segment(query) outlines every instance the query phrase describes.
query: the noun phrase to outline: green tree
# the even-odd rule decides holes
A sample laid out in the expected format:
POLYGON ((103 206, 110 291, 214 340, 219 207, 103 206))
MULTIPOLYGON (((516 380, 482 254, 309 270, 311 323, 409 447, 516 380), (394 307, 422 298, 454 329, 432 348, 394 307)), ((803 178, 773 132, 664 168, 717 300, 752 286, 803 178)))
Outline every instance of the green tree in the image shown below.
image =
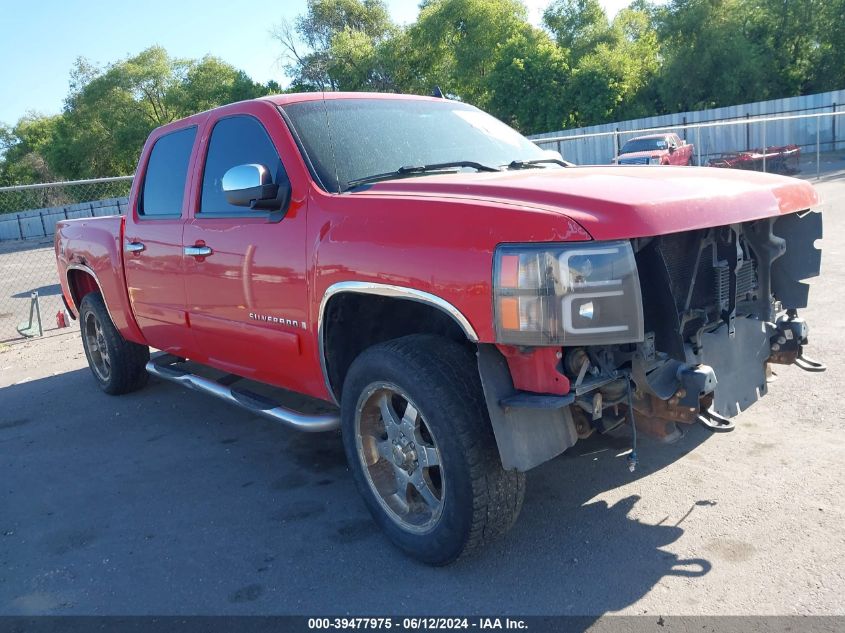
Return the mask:
POLYGON ((257 97, 267 93, 268 87, 256 84, 242 72, 216 58, 208 56, 200 60, 173 59, 161 47, 152 47, 135 56, 122 60, 103 69, 98 69, 85 60, 78 60, 72 76, 72 91, 66 100, 65 111, 57 122, 55 137, 45 153, 46 161, 56 173, 69 178, 94 177, 133 173, 141 147, 152 129, 188 115, 230 102, 257 97))
POLYGON ((487 79, 488 107, 491 113, 526 134, 545 132, 562 128, 565 122, 567 110, 566 95, 570 73, 566 52, 555 44, 545 32, 529 26, 506 42, 498 53, 498 57, 487 79))
POLYGON ((28 112, 13 128, 0 124, 0 186, 41 182, 53 180, 54 176, 45 158, 45 154, 54 137, 59 116, 45 116, 28 112))
POLYGON ((612 40, 611 28, 607 15, 598 0, 554 0, 545 10, 543 16, 543 23, 553 35, 558 45, 570 51, 572 59, 576 61, 588 53, 594 51, 599 44, 608 43, 612 40))
POLYGON ((603 37, 603 41, 581 57, 574 68, 567 95, 569 106, 568 123, 574 125, 589 125, 616 120, 648 116, 655 113, 655 97, 654 84, 660 66, 658 36, 646 6, 640 3, 619 12, 603 37))
POLYGON ((802 89, 807 93, 811 93, 841 89, 845 84, 845 27, 845 0, 830 0, 823 3, 816 15, 816 19, 819 26, 817 41, 817 60, 813 68, 812 75, 802 89))
POLYGON ((746 15, 748 37, 762 50, 767 62, 765 70, 766 90, 770 95, 781 96, 796 95, 841 88, 845 77, 845 54, 842 49, 845 39, 842 34, 845 17, 845 3, 841 0, 743 0, 741 9, 746 15), (839 64, 835 61, 837 53, 839 64))
POLYGON ((275 28, 274 35, 283 48, 287 74, 292 78, 291 86, 299 90, 322 90, 359 89, 370 81, 378 81, 374 67, 376 47, 397 32, 397 27, 390 19, 389 11, 383 0, 308 0, 306 12, 295 20, 293 24, 284 21, 275 28))
POLYGON ((392 57, 394 48, 392 45, 397 36, 376 42, 364 32, 347 27, 332 38, 330 49, 330 63, 328 71, 338 90, 351 91, 398 91, 398 86, 395 77, 400 64, 395 63, 392 57))
POLYGON ((665 109, 670 112, 722 106, 773 97, 769 89, 768 68, 771 60, 760 40, 752 36, 759 16, 749 13, 742 0, 675 0, 658 12, 661 53, 665 60, 659 76, 657 90, 665 109))
POLYGON ((409 28, 410 63, 416 70, 416 89, 430 90, 437 84, 445 91, 483 108, 487 106, 491 97, 489 76, 496 64, 503 47, 522 35, 527 25, 527 10, 520 0, 427 0, 422 3, 418 21, 409 28))

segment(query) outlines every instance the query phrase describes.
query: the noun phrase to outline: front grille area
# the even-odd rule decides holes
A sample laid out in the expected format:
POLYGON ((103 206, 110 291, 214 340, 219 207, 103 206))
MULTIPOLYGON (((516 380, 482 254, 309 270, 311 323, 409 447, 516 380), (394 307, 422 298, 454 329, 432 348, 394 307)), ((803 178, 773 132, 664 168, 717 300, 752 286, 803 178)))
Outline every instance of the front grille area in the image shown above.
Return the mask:
POLYGON ((707 247, 703 253, 696 271, 696 258, 700 243, 703 236, 702 232, 696 231, 670 235, 659 238, 659 248, 668 271, 676 307, 678 311, 684 310, 692 281, 697 280, 690 307, 702 308, 713 303, 715 298, 713 294, 714 286, 705 282, 708 270, 712 268, 712 247, 707 247))
MULTIPOLYGON (((758 286, 756 268, 753 261, 744 261, 737 272, 737 282, 736 299, 738 302, 753 299, 758 286)), ((717 269, 716 282, 716 291, 720 304, 724 306, 728 305, 730 286, 730 274, 727 267, 717 269)))
POLYGON ((617 160, 619 164, 649 164, 649 157, 635 157, 625 158, 621 157, 617 160))
MULTIPOLYGON (((707 239, 709 231, 699 230, 658 237, 657 247, 666 266, 676 310, 684 323, 682 337, 686 338, 706 322, 714 322, 720 319, 723 312, 729 309, 730 280, 731 272, 729 267, 713 265, 717 260, 714 254, 715 244, 707 239)), ((746 253, 738 258, 736 302, 752 299, 757 287, 757 274, 754 260, 746 253)), ((747 253, 742 237, 740 237, 740 252, 747 253)), ((729 233, 731 239, 735 240, 734 233, 729 233)), ((737 248, 734 241, 729 248, 737 248)))

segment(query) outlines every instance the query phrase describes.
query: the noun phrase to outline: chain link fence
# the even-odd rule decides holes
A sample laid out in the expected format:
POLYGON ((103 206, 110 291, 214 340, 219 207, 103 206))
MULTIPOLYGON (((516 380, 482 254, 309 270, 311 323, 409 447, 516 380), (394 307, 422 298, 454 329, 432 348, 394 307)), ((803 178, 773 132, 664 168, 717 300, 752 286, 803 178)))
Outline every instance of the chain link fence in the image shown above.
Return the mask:
MULTIPOLYGON (((0 343, 57 329, 57 315, 64 310, 53 250, 53 238, 57 221, 68 219, 124 214, 128 205, 128 198, 133 176, 21 186, 0 187, 0 343)), ((797 147, 803 152, 786 171, 805 177, 845 177, 845 157, 839 152, 823 152, 823 127, 836 140, 836 125, 845 125, 845 111, 834 112, 767 117, 738 121, 725 121, 693 124, 672 128, 633 129, 583 134, 577 132, 532 139, 541 147, 560 150, 565 156, 573 156, 580 145, 585 153, 604 152, 598 162, 610 162, 618 155, 620 143, 635 135, 663 131, 677 131, 690 139, 695 149, 694 163, 779 172, 778 156, 797 147), (730 140, 729 147, 756 146, 760 149, 717 155, 730 164, 715 165, 706 142, 706 134, 718 134, 730 140), (801 144, 772 148, 773 143, 797 143, 801 144)))
MULTIPOLYGON (((639 136, 675 133, 691 145, 692 153, 690 164, 723 168, 734 168, 791 175, 800 174, 819 178, 825 169, 824 162, 838 160, 843 145, 842 128, 845 117, 845 110, 807 114, 767 116, 656 127, 638 127, 634 125, 628 129, 615 128, 609 131, 585 132, 575 129, 552 135, 539 135, 531 139, 541 147, 558 151, 567 159, 578 164, 610 164, 618 159, 626 141, 639 136)), ((649 159, 640 152, 638 159, 649 165, 649 159)), ((659 148, 655 147, 649 151, 657 153, 659 148)))
POLYGON ((120 177, 0 188, 0 342, 6 342, 28 336, 35 336, 57 329, 62 320, 58 315, 64 311, 53 248, 53 239, 56 225, 60 220, 121 214, 126 210, 132 177, 120 177))

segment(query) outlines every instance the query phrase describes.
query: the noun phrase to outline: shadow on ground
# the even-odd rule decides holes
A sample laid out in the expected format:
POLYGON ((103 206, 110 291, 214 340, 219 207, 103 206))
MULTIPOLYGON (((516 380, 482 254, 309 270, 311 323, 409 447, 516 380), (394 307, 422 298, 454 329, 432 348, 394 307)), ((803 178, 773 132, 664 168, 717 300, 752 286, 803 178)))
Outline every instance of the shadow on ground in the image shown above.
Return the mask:
POLYGON ((50 296, 57 296, 61 295, 61 286, 58 284, 52 284, 34 288, 10 296, 10 298, 15 299, 30 298, 32 292, 38 292, 39 297, 50 296))
POLYGON ((391 547, 372 523, 348 475, 339 434, 301 435, 174 385, 152 382, 144 391, 117 399, 100 393, 86 369, 0 389, 0 614, 218 614, 222 613, 379 614, 562 614, 597 615, 633 604, 666 576, 702 576, 712 568, 706 559, 683 560, 663 549, 682 535, 682 525, 640 523, 628 516, 639 499, 635 494, 609 506, 593 497, 648 475, 683 456, 706 438, 708 432, 694 426, 680 443, 669 447, 644 442, 640 449, 641 470, 631 476, 618 453, 628 445, 625 438, 583 441, 571 452, 529 473, 527 498, 520 520, 510 534, 481 554, 446 568, 433 569, 412 562, 391 547))

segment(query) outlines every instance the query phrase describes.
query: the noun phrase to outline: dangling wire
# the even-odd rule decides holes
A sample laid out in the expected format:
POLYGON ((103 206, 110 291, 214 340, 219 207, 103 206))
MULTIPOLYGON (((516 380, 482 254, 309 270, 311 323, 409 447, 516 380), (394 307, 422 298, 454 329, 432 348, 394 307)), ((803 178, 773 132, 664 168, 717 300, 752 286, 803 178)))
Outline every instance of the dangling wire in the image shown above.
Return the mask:
POLYGON ((627 458, 628 468, 631 473, 635 472, 638 464, 637 447, 637 432, 634 414, 633 399, 633 382, 629 373, 628 377, 628 383, 627 396, 629 421, 632 431, 632 442, 631 451, 627 458))

